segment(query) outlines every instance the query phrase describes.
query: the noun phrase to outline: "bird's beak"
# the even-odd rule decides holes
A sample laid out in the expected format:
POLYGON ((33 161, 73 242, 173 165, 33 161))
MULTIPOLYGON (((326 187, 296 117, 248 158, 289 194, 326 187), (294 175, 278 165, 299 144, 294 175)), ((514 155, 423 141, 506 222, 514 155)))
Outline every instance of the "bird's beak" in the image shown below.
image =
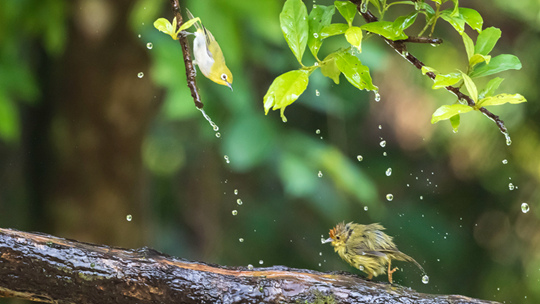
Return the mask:
POLYGON ((226 81, 227 86, 231 89, 232 92, 233 90, 232 84, 226 81))
POLYGON ((321 239, 321 243, 323 244, 332 242, 334 240, 331 238, 327 238, 329 239, 321 239))

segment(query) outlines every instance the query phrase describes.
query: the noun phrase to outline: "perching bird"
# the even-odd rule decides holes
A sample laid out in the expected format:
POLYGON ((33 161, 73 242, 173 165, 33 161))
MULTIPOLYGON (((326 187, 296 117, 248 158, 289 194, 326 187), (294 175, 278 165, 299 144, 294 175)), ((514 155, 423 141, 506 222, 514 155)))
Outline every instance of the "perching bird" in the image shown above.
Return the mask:
MULTIPOLYGON (((226 65, 223 53, 219 45, 214 37, 209 30, 206 29, 203 25, 196 22, 194 25, 196 26, 195 38, 193 44, 193 51, 195 59, 194 62, 199 68, 203 75, 213 81, 219 84, 228 86, 232 91, 232 86, 233 78, 232 74, 226 65)), ((194 17, 188 9, 187 14, 189 19, 194 19, 194 17)))
POLYGON ((388 280, 392 284, 392 275, 398 268, 391 269, 391 261, 396 260, 412 262, 424 273, 423 267, 411 257, 399 251, 392 240, 393 238, 382 232, 385 228, 377 223, 366 225, 357 224, 352 222, 346 224, 343 222, 336 225, 329 233, 330 238, 321 241, 325 243, 331 242, 331 244, 340 257, 354 267, 368 274, 368 280, 373 278, 388 271, 388 280))

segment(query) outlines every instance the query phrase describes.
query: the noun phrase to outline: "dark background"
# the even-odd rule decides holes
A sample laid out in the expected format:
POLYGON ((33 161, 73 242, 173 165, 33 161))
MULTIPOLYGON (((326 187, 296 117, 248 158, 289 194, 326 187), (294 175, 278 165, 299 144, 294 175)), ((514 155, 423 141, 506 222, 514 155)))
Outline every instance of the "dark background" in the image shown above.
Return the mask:
MULTIPOLYGON (((376 85, 380 87, 381 101, 375 103, 374 94, 358 91, 342 77, 339 86, 315 71, 306 92, 285 112, 289 122, 282 123, 278 111, 264 115, 262 98, 275 76, 299 67, 281 33, 278 17, 283 0, 216 0, 182 1, 214 34, 234 75, 233 92, 204 78, 200 72, 197 78, 206 111, 219 127, 219 139, 193 103, 187 87, 180 45, 151 26, 158 17, 172 18, 169 1, 43 0, 0 1, 0 227, 37 231, 77 240, 131 248, 149 246, 177 257, 232 266, 261 266, 282 265, 326 271, 344 270, 362 275, 339 258, 329 245, 321 245, 320 238, 339 221, 380 222, 394 238, 399 248, 422 264, 431 279, 427 285, 421 283, 421 273, 411 265, 400 263, 404 271, 394 274, 395 281, 423 292, 459 294, 510 303, 540 303, 540 213, 539 209, 540 143, 538 92, 540 6, 537 1, 460 1, 461 6, 476 8, 484 18, 484 27, 495 26, 502 29, 502 37, 492 54, 515 53, 523 62, 523 70, 504 72, 500 92, 524 94, 527 104, 498 106, 490 109, 504 120, 514 143, 509 147, 493 122, 478 113, 463 114, 459 133, 453 133, 448 122, 430 125, 431 114, 440 105, 454 103, 454 97, 444 90, 431 91, 432 82, 391 50, 377 36, 365 40, 360 60, 369 66, 376 85), (521 211, 523 201, 531 207, 527 214, 521 211), (384 173, 392 167, 391 177, 384 173)), ((444 74, 465 68, 465 52, 460 35, 442 21, 434 35, 445 40, 444 46, 412 45, 409 51, 444 74)), ((327 39, 319 57, 347 44, 341 36, 327 39)), ((303 62, 310 66, 314 61, 307 50, 303 62)), ((398 5, 390 16, 410 7, 398 5)), ((336 11, 335 22, 344 22, 336 11)), ((354 24, 364 24, 358 15, 354 24)), ((317 5, 333 3, 317 0, 317 5)), ((421 28, 422 17, 414 25, 421 28)), ((475 40, 475 32, 466 30, 475 40)))

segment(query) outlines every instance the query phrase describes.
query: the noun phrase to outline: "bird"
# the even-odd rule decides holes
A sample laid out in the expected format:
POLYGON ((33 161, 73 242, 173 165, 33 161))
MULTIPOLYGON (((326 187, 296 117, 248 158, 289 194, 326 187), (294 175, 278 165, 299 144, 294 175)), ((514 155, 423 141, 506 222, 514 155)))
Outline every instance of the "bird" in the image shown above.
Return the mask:
MULTIPOLYGON (((218 43, 210 31, 203 26, 199 19, 199 22, 194 23, 196 30, 194 33, 195 37, 193 43, 194 64, 198 66, 203 75, 209 79, 221 85, 226 85, 232 90, 233 90, 232 86, 233 78, 232 74, 226 65, 223 53, 218 43)), ((187 15, 190 20, 195 18, 191 12, 187 9, 187 15)))
POLYGON ((321 243, 330 243, 341 258, 354 267, 366 273, 369 280, 381 274, 388 273, 388 281, 393 284, 392 275, 398 268, 391 268, 391 264, 392 260, 406 261, 414 263, 424 274, 425 272, 421 265, 408 255, 398 250, 397 246, 393 243, 393 238, 382 231, 384 227, 378 223, 366 225, 358 224, 351 222, 346 224, 343 222, 338 224, 330 230, 328 239, 322 239, 321 243))

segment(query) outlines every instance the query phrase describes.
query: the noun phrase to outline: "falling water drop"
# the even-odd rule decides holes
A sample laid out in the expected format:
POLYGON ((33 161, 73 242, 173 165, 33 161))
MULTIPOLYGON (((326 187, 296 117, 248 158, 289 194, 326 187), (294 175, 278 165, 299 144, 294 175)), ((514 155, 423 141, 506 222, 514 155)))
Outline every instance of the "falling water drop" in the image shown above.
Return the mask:
POLYGON ((242 205, 243 203, 243 201, 241 199, 237 199, 237 203, 238 205, 242 205))
POLYGON ((509 135, 510 134, 504 133, 506 139, 506 143, 509 147, 512 143, 512 141, 509 135))
POLYGON ((375 101, 378 102, 381 100, 381 97, 379 93, 377 92, 375 92, 375 101))
POLYGON ((314 132, 317 134, 320 134, 321 130, 320 132, 320 129, 318 129, 314 132))
POLYGON ((382 147, 385 147, 386 145, 386 141, 384 140, 383 139, 380 143, 381 148, 382 147))
POLYGON ((234 194, 237 195, 238 195, 239 191, 238 193, 238 189, 234 189, 234 194))
POLYGON ((239 238, 239 242, 244 242, 244 239, 243 238, 239 238))
POLYGON ((126 216, 126 220, 128 221, 132 221, 132 216, 133 215, 129 214, 126 216))
POLYGON ((360 163, 363 159, 363 156, 361 155, 357 155, 357 159, 360 163))
POLYGON ((319 179, 320 178, 324 175, 323 174, 320 170, 317 175, 318 175, 319 179))
POLYGON ((528 213, 530 209, 528 204, 524 202, 521 205, 521 209, 523 213, 528 213))
POLYGON ((217 138, 220 138, 221 136, 220 132, 216 132, 215 135, 217 138))
POLYGON ((138 78, 143 78, 144 77, 144 73, 143 72, 139 72, 137 75, 138 78))
POLYGON ((227 164, 230 163, 230 160, 228 156, 226 155, 224 155, 224 158, 227 164))
POLYGON ((429 277, 428 275, 424 275, 422 278, 422 282, 425 284, 428 284, 429 282, 429 277))
POLYGON ((508 187, 510 191, 514 190, 515 188, 514 184, 513 183, 509 183, 508 187))
POLYGON ((392 201, 394 197, 393 198, 393 194, 388 194, 387 193, 386 198, 388 201, 392 201))
POLYGON ((259 264, 261 265, 265 262, 262 260, 263 259, 259 260, 259 264))
POLYGON ((253 270, 254 266, 252 264, 248 264, 247 268, 249 269, 247 270, 253 270))
POLYGON ((507 159, 503 159, 502 162, 504 164, 508 164, 508 160, 507 159))
POLYGON ((153 44, 150 42, 149 41, 146 45, 148 49, 152 49, 153 48, 153 44))
POLYGON ((387 169, 385 174, 387 175, 385 176, 391 176, 392 172, 392 168, 389 168, 387 169))
POLYGON ((316 89, 315 92, 316 96, 320 96, 320 94, 319 90, 316 89))
POLYGON ((239 213, 238 212, 237 210, 232 210, 232 215, 235 216, 239 213))
POLYGON ((364 206, 364 211, 368 211, 368 206, 364 206))

